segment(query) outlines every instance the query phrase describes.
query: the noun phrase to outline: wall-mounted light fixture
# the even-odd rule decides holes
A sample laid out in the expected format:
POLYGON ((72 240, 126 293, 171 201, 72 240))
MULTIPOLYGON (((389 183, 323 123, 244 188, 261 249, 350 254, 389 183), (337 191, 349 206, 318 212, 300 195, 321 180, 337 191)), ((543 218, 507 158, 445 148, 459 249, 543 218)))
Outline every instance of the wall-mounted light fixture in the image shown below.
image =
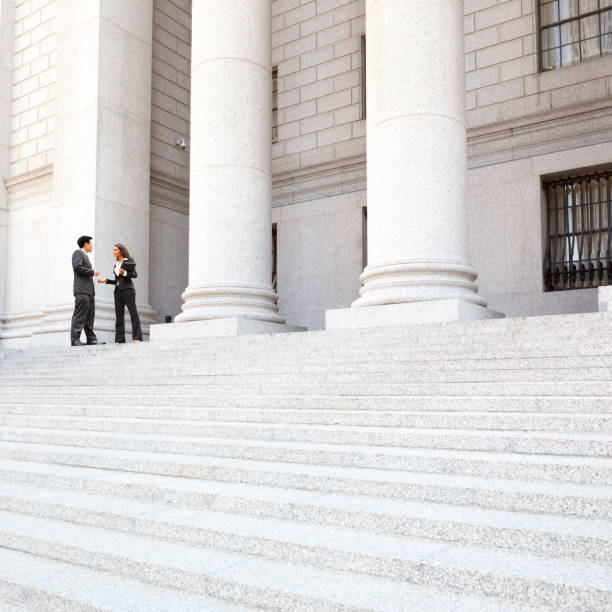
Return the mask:
POLYGON ((187 150, 187 146, 188 146, 187 142, 185 138, 177 135, 175 143, 177 147, 184 151, 187 150))

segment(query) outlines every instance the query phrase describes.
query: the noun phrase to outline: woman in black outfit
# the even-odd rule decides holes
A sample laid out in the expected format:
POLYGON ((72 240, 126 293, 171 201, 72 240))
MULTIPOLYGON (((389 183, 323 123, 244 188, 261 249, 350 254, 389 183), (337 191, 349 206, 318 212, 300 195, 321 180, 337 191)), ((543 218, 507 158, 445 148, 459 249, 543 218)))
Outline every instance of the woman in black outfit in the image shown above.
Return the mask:
POLYGON ((135 343, 143 341, 140 321, 136 306, 136 293, 132 279, 137 278, 137 274, 134 261, 130 256, 128 249, 123 244, 117 243, 113 252, 117 262, 114 269, 114 279, 101 279, 97 282, 115 285, 114 296, 116 316, 116 322, 115 343, 125 343, 125 306, 129 310, 132 326, 132 336, 135 343), (126 264, 125 269, 122 265, 126 264))

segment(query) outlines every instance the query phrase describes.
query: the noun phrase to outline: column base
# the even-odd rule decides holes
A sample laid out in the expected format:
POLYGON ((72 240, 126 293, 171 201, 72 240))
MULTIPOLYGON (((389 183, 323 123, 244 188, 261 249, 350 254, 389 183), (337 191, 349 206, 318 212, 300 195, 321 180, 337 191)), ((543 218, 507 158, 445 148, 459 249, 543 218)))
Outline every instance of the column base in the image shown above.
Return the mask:
POLYGON ((326 329, 351 329, 408 325, 421 325, 460 321, 470 321, 486 319, 504 318, 504 314, 466 300, 456 299, 414 302, 330 310, 326 310, 326 329))
POLYGON ((612 313, 612 286, 603 286, 598 288, 598 306, 599 312, 603 312, 612 313))
POLYGON ((150 341, 159 341, 197 340, 198 338, 213 337, 227 337, 247 335, 296 332, 305 331, 307 328, 290 325, 240 317, 226 317, 228 318, 208 319, 197 321, 189 321, 164 324, 158 324, 150 326, 150 341))
MULTIPOLYGON (((74 304, 68 304, 64 306, 56 306, 45 309, 40 325, 32 330, 31 343, 31 348, 43 348, 70 345, 70 337, 71 321, 74 308, 74 304)), ((115 315, 114 304, 108 300, 96 299, 96 314, 94 322, 94 331, 99 341, 113 344, 115 336, 115 315)), ((145 341, 149 339, 149 329, 154 320, 154 312, 150 305, 137 304, 137 308, 141 322, 143 337, 145 341)), ((126 309, 125 320, 126 340, 131 341, 131 319, 126 309)), ((81 332, 81 341, 85 343, 85 333, 81 332)))

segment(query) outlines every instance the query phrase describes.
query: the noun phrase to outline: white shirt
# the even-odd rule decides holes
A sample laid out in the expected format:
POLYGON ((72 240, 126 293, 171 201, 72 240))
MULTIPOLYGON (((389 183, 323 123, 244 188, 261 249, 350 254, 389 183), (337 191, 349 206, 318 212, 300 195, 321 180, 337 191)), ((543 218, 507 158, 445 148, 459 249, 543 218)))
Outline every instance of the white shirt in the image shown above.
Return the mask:
POLYGON ((84 253, 85 257, 89 260, 93 268, 93 261, 91 256, 89 252, 88 254, 84 249, 81 248, 80 250, 84 253))
POLYGON ((121 271, 121 265, 118 260, 114 268, 114 271, 115 275, 120 276, 121 276, 120 269, 121 271))

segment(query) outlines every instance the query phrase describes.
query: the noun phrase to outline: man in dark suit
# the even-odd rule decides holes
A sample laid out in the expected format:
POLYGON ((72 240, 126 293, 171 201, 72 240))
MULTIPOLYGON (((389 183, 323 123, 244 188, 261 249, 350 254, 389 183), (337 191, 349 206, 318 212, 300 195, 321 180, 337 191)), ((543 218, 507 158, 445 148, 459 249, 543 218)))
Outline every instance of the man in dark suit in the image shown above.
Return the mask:
POLYGON ((99 275, 99 271, 93 269, 88 255, 93 249, 93 239, 89 236, 81 236, 77 241, 79 248, 72 254, 72 264, 74 275, 73 291, 75 299, 75 306, 71 326, 71 346, 78 346, 85 345, 80 340, 81 331, 85 331, 88 345, 100 344, 93 330, 95 311, 95 295, 93 277, 99 275))

